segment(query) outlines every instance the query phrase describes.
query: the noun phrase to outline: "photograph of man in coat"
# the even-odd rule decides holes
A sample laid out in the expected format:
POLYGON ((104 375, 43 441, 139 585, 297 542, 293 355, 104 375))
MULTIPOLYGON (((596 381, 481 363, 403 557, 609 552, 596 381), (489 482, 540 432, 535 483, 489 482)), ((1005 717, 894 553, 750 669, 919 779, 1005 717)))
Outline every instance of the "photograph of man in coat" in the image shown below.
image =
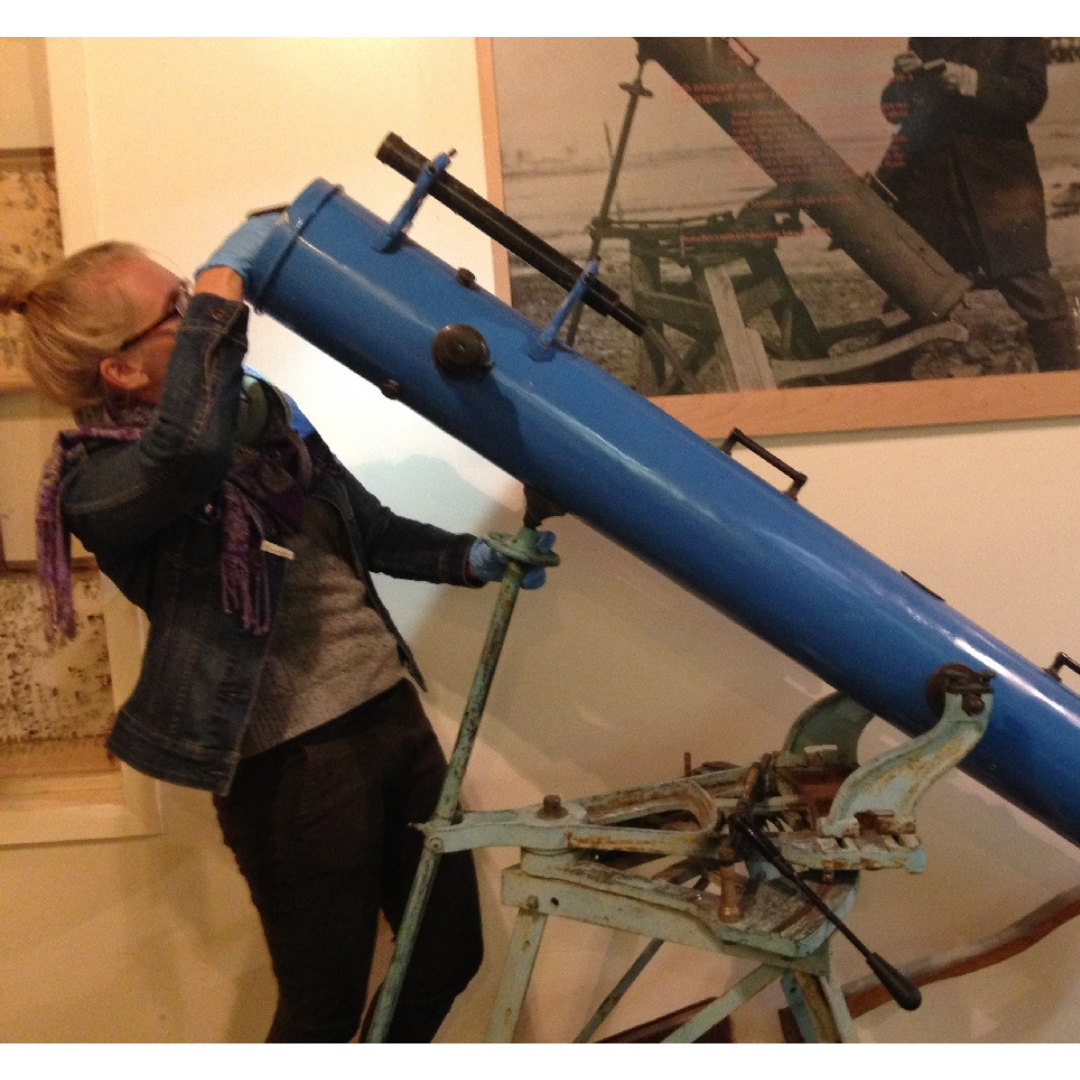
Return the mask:
POLYGON ((1046 42, 1039 38, 910 38, 907 50, 895 57, 893 76, 882 94, 882 110, 888 120, 899 126, 876 176, 896 198, 896 209, 956 270, 972 275, 978 285, 995 288, 1024 321, 1039 372, 1080 367, 1076 334, 1063 286, 1050 274, 1043 186, 1027 125, 1040 114, 1048 95, 1046 42))

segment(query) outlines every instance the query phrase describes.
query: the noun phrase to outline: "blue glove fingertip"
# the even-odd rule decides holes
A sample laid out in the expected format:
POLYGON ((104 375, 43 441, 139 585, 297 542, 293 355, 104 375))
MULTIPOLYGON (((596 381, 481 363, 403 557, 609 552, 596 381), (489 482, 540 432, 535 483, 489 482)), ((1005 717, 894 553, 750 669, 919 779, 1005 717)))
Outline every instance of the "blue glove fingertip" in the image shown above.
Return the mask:
POLYGON ((476 539, 471 546, 468 555, 468 563, 475 577, 484 582, 500 580, 505 570, 506 558, 495 550, 482 539, 476 539))
POLYGON ((546 572, 544 567, 530 567, 523 575, 521 588, 525 590, 533 590, 542 587, 546 581, 546 572))
POLYGON ((247 284, 255 259, 279 219, 278 212, 267 212, 249 218, 231 234, 196 272, 195 276, 209 268, 223 266, 230 268, 240 275, 247 284))

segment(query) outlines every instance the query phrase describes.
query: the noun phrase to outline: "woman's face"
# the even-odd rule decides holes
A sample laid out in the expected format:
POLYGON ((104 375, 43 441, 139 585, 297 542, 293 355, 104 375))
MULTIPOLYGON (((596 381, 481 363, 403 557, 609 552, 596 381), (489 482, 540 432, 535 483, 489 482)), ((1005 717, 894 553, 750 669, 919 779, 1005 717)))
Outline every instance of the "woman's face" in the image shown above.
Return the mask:
POLYGON ((103 380, 139 401, 158 404, 166 370, 181 319, 177 304, 182 307, 187 295, 186 286, 176 275, 145 256, 136 255, 122 258, 109 269, 109 285, 120 290, 133 314, 130 334, 115 354, 100 363, 103 380))

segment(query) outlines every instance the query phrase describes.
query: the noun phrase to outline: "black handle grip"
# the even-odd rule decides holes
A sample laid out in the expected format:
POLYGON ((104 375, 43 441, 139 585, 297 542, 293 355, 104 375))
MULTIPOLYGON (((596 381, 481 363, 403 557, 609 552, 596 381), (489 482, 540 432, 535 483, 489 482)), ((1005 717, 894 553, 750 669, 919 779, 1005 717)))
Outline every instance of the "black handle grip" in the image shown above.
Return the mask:
POLYGON ((737 443, 746 447, 792 480, 791 486, 783 493, 796 501, 800 490, 807 480, 807 476, 799 472, 766 449, 739 429, 734 427, 731 432, 719 449, 730 456, 733 448, 737 443))
POLYGON ((876 953, 867 953, 865 958, 870 968, 900 1007, 908 1011, 913 1011, 919 1008, 922 1002, 921 992, 915 984, 898 970, 876 953))
POLYGON ((1060 669, 1064 666, 1079 674, 1080 674, 1080 665, 1070 657, 1063 652, 1059 652, 1051 665, 1044 670, 1052 677, 1058 681, 1061 682, 1060 669))
MULTIPOLYGON (((432 183, 429 194, 454 212, 565 289, 570 290, 581 276, 582 268, 448 173, 444 172, 432 183)), ((646 327, 645 320, 621 301, 618 292, 594 278, 582 298, 582 302, 605 316, 610 316, 637 335, 642 335, 646 327)), ((395 134, 389 133, 378 150, 376 158, 413 182, 428 163, 428 159, 395 134)))

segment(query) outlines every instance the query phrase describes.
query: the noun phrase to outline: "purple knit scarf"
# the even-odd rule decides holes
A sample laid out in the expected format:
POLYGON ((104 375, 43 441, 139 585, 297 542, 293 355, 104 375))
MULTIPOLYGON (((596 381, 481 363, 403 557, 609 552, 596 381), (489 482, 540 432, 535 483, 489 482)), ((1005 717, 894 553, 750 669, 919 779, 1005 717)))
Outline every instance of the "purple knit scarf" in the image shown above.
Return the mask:
MULTIPOLYGON (((300 528, 312 465, 305 446, 275 401, 259 449, 236 445, 232 463, 219 491, 221 542, 220 572, 223 610, 228 614, 239 613, 244 628, 260 636, 270 628, 270 600, 264 541, 275 543, 300 528)), ((102 407, 80 411, 76 416, 80 428, 59 433, 41 477, 36 520, 38 565, 48 641, 76 636, 70 558, 71 537, 62 515, 61 490, 69 453, 77 447, 98 439, 126 443, 138 441, 157 413, 151 405, 134 404, 117 413, 102 407)))

